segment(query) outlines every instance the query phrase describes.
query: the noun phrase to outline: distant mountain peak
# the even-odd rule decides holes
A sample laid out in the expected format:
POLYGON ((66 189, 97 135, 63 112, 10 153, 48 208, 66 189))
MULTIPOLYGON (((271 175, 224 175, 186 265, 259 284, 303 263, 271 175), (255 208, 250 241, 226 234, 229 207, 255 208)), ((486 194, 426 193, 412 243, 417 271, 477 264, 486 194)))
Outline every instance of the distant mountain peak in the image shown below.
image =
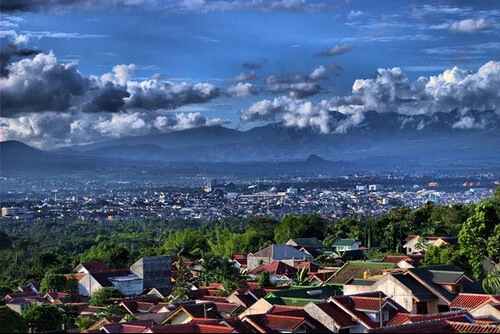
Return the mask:
POLYGON ((328 161, 324 159, 315 154, 311 154, 305 161, 307 163, 324 163, 328 161))

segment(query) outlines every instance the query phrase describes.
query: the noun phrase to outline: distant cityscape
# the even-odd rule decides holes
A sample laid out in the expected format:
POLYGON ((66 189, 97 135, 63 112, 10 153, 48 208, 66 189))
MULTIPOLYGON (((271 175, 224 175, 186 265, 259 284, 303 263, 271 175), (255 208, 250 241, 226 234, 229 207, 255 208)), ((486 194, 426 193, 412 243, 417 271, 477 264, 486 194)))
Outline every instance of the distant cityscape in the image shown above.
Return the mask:
POLYGON ((396 174, 364 175, 356 173, 348 175, 326 178, 304 178, 300 177, 271 180, 247 180, 233 181, 199 176, 181 186, 170 186, 148 182, 143 185, 133 182, 114 180, 103 183, 87 181, 74 182, 70 180, 17 180, 13 178, 2 178, 2 220, 17 219, 28 222, 52 219, 64 221, 87 220, 104 221, 108 220, 175 219, 206 221, 233 218, 246 218, 260 216, 266 216, 280 219, 286 215, 295 214, 299 215, 317 213, 329 219, 352 217, 359 219, 388 213, 394 206, 406 206, 412 209, 418 208, 428 201, 444 205, 476 203, 487 197, 491 197, 500 176, 494 173, 477 174, 472 177, 457 175, 431 178, 419 175, 396 174))

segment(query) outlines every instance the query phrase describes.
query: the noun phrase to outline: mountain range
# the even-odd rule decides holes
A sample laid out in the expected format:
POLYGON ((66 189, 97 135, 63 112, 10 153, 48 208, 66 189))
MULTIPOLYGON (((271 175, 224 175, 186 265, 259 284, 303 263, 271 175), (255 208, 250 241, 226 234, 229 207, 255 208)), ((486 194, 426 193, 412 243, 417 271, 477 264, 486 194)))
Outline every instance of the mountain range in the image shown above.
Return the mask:
MULTIPOLYGON (((406 116, 395 113, 380 113, 374 111, 366 113, 363 121, 345 133, 322 134, 311 128, 286 127, 281 123, 271 124, 243 131, 217 126, 197 128, 161 134, 116 139, 83 146, 73 146, 48 152, 34 149, 14 142, 1 142, 0 147, 3 169, 33 163, 47 167, 56 162, 59 168, 103 164, 173 163, 194 162, 203 164, 218 163, 249 163, 254 162, 277 163, 301 163, 300 167, 327 167, 334 163, 338 167, 354 163, 358 166, 425 165, 460 165, 475 166, 483 164, 500 164, 500 117, 494 112, 471 113, 465 116, 459 112, 439 113, 429 116, 424 115, 406 116)), ((336 117, 341 120, 347 116, 339 113, 336 117)))

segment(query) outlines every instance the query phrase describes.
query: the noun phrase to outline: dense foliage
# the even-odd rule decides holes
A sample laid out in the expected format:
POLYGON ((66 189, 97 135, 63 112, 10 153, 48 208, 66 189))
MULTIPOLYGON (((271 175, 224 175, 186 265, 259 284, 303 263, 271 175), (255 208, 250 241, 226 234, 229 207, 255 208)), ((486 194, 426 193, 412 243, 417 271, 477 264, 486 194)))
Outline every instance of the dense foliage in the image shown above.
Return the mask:
MULTIPOLYGON (((429 248, 424 264, 455 263, 470 271, 473 276, 479 279, 485 277, 480 262, 484 255, 498 262, 500 258, 500 226, 499 222, 500 206, 500 188, 495 191, 494 197, 477 204, 444 206, 429 202, 414 211, 407 207, 394 207, 389 214, 360 219, 353 217, 333 221, 316 214, 306 215, 289 215, 280 220, 267 217, 256 217, 245 220, 230 219, 205 222, 184 220, 168 220, 159 218, 137 221, 86 221, 64 222, 57 220, 49 220, 25 224, 14 221, 3 221, 0 233, 0 285, 13 288, 33 280, 44 280, 44 289, 61 288, 62 280, 58 281, 56 275, 70 273, 80 261, 103 261, 111 268, 127 267, 142 256, 171 255, 176 259, 183 258, 194 260, 226 257, 235 254, 254 252, 271 244, 283 242, 296 237, 317 237, 327 248, 338 238, 357 238, 367 247, 384 246, 392 253, 403 252, 402 246, 409 234, 449 236, 459 236, 460 250, 447 247, 435 249, 429 248)), ((206 274, 205 281, 210 282, 216 278, 234 275, 224 271, 225 264, 221 262, 217 270, 206 274)), ((371 258, 381 257, 380 253, 376 251, 369 254, 371 258)), ((66 286, 65 290, 71 293, 71 286, 66 286)))

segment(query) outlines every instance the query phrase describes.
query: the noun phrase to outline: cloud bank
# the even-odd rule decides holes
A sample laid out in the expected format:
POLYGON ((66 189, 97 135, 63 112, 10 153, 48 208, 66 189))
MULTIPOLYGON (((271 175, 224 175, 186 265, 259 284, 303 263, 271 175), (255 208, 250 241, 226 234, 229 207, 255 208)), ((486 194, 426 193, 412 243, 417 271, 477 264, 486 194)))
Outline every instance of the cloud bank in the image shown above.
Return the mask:
MULTIPOLYGON (((78 70, 77 63, 60 64, 53 53, 38 53, 32 58, 26 57, 34 54, 36 50, 20 49, 10 45, 9 48, 2 51, 2 69, 0 99, 1 114, 0 125, 2 140, 20 140, 41 148, 90 142, 104 139, 173 131, 205 126, 228 124, 228 120, 207 117, 198 112, 190 113, 172 113, 173 110, 186 105, 207 103, 221 95, 221 89, 209 83, 204 82, 192 83, 185 82, 177 83, 155 80, 137 81, 131 80, 136 68, 135 64, 114 66, 112 72, 98 76, 84 77, 78 70), (15 57, 23 58, 17 61, 13 61, 15 57)), ((235 96, 252 92, 252 86, 236 85, 235 96)))
POLYGON ((337 96, 315 103, 308 101, 301 101, 293 97, 279 97, 272 100, 260 100, 241 112, 240 117, 241 122, 276 121, 281 121, 287 126, 318 128, 323 133, 335 132, 342 133, 359 124, 363 121, 367 112, 373 110, 382 113, 397 113, 405 116, 420 115, 425 115, 429 116, 438 113, 458 112, 464 116, 451 127, 459 129, 484 128, 484 122, 469 115, 471 111, 488 111, 493 110, 498 113, 500 104, 500 62, 490 61, 479 68, 475 73, 455 67, 445 71, 437 76, 421 77, 411 83, 403 71, 399 68, 386 69, 380 68, 376 77, 371 79, 357 79, 353 84, 351 93, 346 96, 337 96), (338 118, 340 112, 344 117, 338 118))

